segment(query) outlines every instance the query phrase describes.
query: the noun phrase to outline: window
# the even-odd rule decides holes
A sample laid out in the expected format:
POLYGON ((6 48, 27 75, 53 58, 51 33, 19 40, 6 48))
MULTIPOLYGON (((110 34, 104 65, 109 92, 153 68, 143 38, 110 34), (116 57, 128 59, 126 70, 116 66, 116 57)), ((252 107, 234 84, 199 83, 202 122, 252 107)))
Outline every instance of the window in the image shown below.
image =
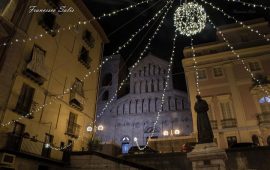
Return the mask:
POLYGON ((113 74, 109 73, 105 75, 102 82, 102 86, 111 86, 112 84, 112 75, 113 74))
POLYGON ((69 116, 67 129, 66 134, 72 137, 78 138, 79 135, 80 125, 77 124, 77 121, 78 115, 71 112, 70 112, 69 116))
POLYGON ((105 91, 102 96, 102 100, 105 101, 107 101, 109 98, 109 92, 107 91, 105 91))
POLYGON ((228 148, 229 147, 233 146, 232 145, 237 143, 237 137, 235 136, 231 136, 227 137, 228 148))
POLYGON ((250 71, 261 71, 261 67, 259 63, 260 62, 250 62, 248 63, 249 65, 250 71))
POLYGON ((26 84, 23 84, 19 97, 17 103, 15 110, 15 111, 24 116, 28 114, 30 112, 32 104, 35 91, 35 89, 31 87, 26 84))
POLYGON ((262 113, 266 112, 270 112, 270 98, 268 97, 263 97, 259 99, 259 102, 261 110, 262 113))
POLYGON ((206 70, 199 70, 198 73, 198 79, 202 80, 203 79, 207 79, 207 77, 206 70))
POLYGON ((91 59, 89 56, 89 51, 84 47, 83 46, 80 52, 80 54, 78 60, 88 69, 90 69, 90 64, 92 60, 91 59))
POLYGON ((217 68, 213 68, 213 71, 214 77, 222 77, 223 75, 223 71, 221 67, 215 67, 217 68))
POLYGON ((89 47, 94 48, 95 43, 95 39, 93 37, 91 32, 87 30, 85 30, 83 37, 83 39, 89 47))
POLYGON ((231 119, 232 117, 232 111, 229 100, 228 102, 221 102, 220 105, 222 114, 224 119, 231 119))
POLYGON ((72 87, 72 91, 76 92, 77 93, 81 96, 84 97, 84 92, 83 88, 84 84, 80 79, 77 78, 76 77, 72 87))
POLYGON ((44 13, 42 16, 41 21, 40 19, 39 23, 51 36, 55 36, 56 35, 56 31, 59 27, 60 26, 56 24, 56 15, 52 14, 54 13, 46 12, 48 13, 44 13))

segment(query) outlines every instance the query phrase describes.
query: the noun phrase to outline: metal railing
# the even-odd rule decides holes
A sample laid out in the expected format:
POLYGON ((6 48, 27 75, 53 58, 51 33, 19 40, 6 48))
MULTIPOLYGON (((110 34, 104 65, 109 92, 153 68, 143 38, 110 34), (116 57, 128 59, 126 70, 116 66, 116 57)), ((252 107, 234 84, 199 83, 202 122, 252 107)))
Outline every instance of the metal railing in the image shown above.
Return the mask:
POLYGON ((79 136, 81 126, 78 124, 74 122, 70 122, 68 119, 67 124, 67 126, 66 135, 76 138, 80 137, 79 136))
POLYGON ((1 137, 0 144, 0 148, 12 151, 19 152, 27 154, 35 155, 39 157, 44 157, 56 160, 62 160, 63 156, 63 151, 57 150, 53 150, 50 148, 45 148, 45 143, 41 141, 37 140, 33 138, 26 137, 20 136, 10 133, 2 133, 4 134, 0 134, 0 139, 1 137), (45 156, 43 153, 44 153, 44 150, 50 150, 49 153, 51 154, 45 156))

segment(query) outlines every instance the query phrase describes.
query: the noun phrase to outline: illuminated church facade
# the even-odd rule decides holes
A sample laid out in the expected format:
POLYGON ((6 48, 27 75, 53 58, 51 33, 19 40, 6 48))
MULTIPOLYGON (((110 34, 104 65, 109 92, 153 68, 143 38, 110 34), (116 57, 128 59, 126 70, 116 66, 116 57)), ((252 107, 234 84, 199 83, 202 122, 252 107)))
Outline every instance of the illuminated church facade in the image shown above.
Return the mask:
POLYGON ((154 130, 153 138, 158 138, 169 135, 189 135, 192 131, 192 117, 190 109, 190 103, 186 92, 177 90, 173 88, 172 74, 170 74, 169 84, 165 96, 164 104, 161 110, 160 117, 157 126, 153 129, 154 122, 156 121, 157 114, 161 106, 162 93, 165 86, 167 71, 169 63, 149 53, 132 71, 129 82, 126 86, 123 84, 123 89, 128 89, 126 93, 122 96, 120 91, 117 96, 103 113, 102 111, 108 101, 110 101, 121 83, 121 80, 125 78, 124 73, 120 68, 123 67, 120 56, 113 56, 113 59, 105 64, 101 72, 101 79, 97 111, 97 115, 103 114, 97 118, 98 123, 104 125, 104 131, 97 133, 97 136, 105 143, 115 143, 120 145, 123 143, 128 143, 131 145, 135 145, 133 140, 136 136, 139 145, 144 145, 151 134, 154 130))

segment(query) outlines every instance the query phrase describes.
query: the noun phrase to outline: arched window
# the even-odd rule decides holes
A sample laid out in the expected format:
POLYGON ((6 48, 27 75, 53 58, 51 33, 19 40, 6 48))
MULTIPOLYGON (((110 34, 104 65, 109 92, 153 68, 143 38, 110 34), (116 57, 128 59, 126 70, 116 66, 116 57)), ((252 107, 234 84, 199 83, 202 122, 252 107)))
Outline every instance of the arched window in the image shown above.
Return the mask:
POLYGON ((256 135, 252 135, 252 142, 258 146, 260 145, 258 136, 256 135))
POLYGON ((105 101, 107 101, 109 97, 109 92, 107 91, 105 91, 102 96, 102 100, 105 101))
POLYGON ((102 81, 102 86, 111 86, 112 84, 112 75, 113 74, 109 73, 105 75, 102 81))

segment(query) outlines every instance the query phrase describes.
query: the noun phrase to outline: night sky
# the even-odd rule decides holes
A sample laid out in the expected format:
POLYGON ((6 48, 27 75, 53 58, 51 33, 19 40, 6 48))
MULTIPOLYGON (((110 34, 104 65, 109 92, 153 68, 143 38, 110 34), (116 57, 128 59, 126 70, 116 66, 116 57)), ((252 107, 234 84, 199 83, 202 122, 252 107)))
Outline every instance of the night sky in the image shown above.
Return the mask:
MULTIPOLYGON (((162 0, 154 0, 150 3, 141 5, 129 11, 123 12, 115 16, 101 20, 100 22, 111 42, 105 46, 104 55, 110 55, 118 46, 127 41, 128 37, 133 33, 151 18, 153 17, 155 13, 165 5, 166 1, 162 0)), ((172 47, 172 40, 174 35, 173 16, 175 10, 181 1, 175 0, 173 7, 169 12, 159 33, 154 40, 149 51, 155 55, 168 61, 170 56, 172 47)), ((221 7, 227 13, 239 20, 246 20, 254 18, 263 17, 269 21, 269 14, 270 10, 266 11, 260 8, 245 7, 239 3, 228 2, 225 0, 208 0, 206 1, 211 2, 216 6, 221 7)), ((156 22, 153 26, 151 25, 141 33, 129 47, 120 53, 129 67, 136 61, 139 56, 138 54, 142 51, 146 44, 149 37, 151 37, 159 22, 156 22), (148 29, 152 26, 152 29, 148 29)), ((110 12, 117 9, 123 8, 135 3, 143 1, 141 0, 85 0, 86 5, 89 7, 94 16, 100 16, 101 14, 110 12)), ((181 61, 183 57, 183 48, 190 45, 190 39, 183 36, 179 36, 176 45, 177 52, 174 62, 173 76, 174 80, 174 87, 182 90, 186 90, 186 86, 181 61)), ((203 5, 207 13, 215 24, 219 26, 224 24, 233 23, 233 20, 229 20, 221 13, 213 9, 209 6, 197 0, 197 2, 203 5)), ((210 24, 207 24, 205 29, 198 35, 194 36, 195 44, 204 43, 216 40, 216 34, 210 24)), ((270 0, 262 0, 258 1, 250 0, 242 0, 240 1, 261 4, 263 4, 270 7, 270 0)))

